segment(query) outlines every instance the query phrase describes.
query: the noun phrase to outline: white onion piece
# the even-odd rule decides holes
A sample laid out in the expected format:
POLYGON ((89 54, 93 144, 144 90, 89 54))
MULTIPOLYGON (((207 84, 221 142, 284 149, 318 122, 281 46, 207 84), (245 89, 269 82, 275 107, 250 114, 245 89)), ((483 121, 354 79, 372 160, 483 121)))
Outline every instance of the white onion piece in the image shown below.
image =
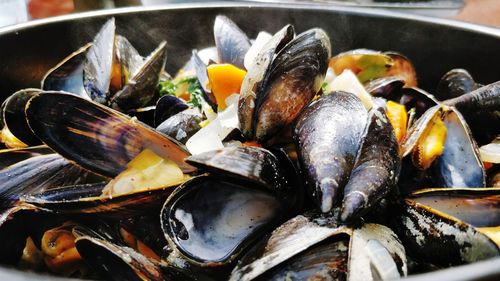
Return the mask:
POLYGON ((194 155, 213 150, 223 148, 222 140, 233 130, 239 127, 239 124, 237 112, 237 104, 233 103, 223 111, 218 113, 216 118, 203 128, 196 133, 186 142, 186 146, 190 153, 194 155))
POLYGON ((373 107, 373 103, 371 95, 369 94, 353 72, 349 70, 344 70, 340 75, 335 78, 332 82, 327 85, 326 92, 327 94, 333 91, 343 91, 348 92, 354 94, 359 98, 360 98, 363 104, 368 111, 373 107))
POLYGON ((480 147, 479 152, 480 150, 480 157, 483 162, 493 163, 498 164, 500 163, 500 139, 499 141, 495 141, 489 144, 480 147))
POLYGON ((272 35, 266 32, 259 32, 259 33, 254 41, 252 45, 247 52, 244 59, 244 65, 246 69, 249 69, 255 59, 257 55, 265 44, 266 43, 272 38, 272 35))

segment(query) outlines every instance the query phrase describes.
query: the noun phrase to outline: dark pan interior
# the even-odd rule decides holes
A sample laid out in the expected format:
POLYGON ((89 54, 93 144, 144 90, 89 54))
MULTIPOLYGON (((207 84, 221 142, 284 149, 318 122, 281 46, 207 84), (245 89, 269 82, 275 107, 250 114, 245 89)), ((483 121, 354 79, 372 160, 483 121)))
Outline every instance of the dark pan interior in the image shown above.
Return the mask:
MULTIPOLYGON (((91 40, 103 23, 112 16, 116 17, 117 32, 127 37, 142 55, 146 55, 162 40, 168 40, 167 72, 174 73, 188 58, 192 49, 202 48, 213 44, 212 27, 215 16, 219 14, 227 15, 253 38, 261 29, 273 33, 287 23, 293 23, 299 32, 312 27, 322 27, 330 36, 334 54, 356 48, 399 51, 414 61, 421 87, 432 92, 441 76, 450 69, 458 67, 466 69, 483 85, 500 79, 500 30, 449 21, 402 15, 381 11, 367 11, 354 8, 340 8, 321 6, 310 8, 295 6, 226 4, 222 5, 206 5, 202 6, 175 6, 152 9, 137 8, 76 15, 30 23, 17 27, 0 29, 0 102, 15 91, 26 87, 40 87, 40 81, 46 71, 72 52, 91 40)), ((455 269, 450 273, 445 271, 439 275, 425 275, 411 280, 500 280, 500 259, 455 269), (459 272, 473 273, 465 276, 459 272)), ((0 268, 0 280, 35 280, 35 275, 0 268)), ((43 280, 54 279, 39 277, 43 280)))

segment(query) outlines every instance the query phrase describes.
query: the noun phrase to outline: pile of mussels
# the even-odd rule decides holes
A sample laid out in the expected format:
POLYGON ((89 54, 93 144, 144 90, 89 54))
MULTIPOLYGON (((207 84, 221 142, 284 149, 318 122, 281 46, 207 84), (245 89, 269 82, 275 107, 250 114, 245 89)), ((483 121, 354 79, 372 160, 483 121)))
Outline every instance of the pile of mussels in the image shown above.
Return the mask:
POLYGON ((495 257, 500 254, 500 81, 486 86, 476 83, 467 71, 455 68, 443 76, 433 95, 419 89, 413 64, 401 54, 360 49, 331 56, 330 40, 323 30, 315 28, 296 35, 293 25, 287 25, 273 35, 262 32, 252 41, 228 17, 217 16, 213 29, 216 46, 194 52, 190 60, 174 77, 165 72, 166 42, 161 43, 149 56, 143 58, 125 37, 115 34, 114 18, 107 21, 93 40, 62 61, 45 75, 40 89, 23 89, 11 95, 1 106, 2 141, 7 148, 0 150, 0 238, 1 242, 0 263, 21 268, 81 278, 131 280, 387 280, 495 257))

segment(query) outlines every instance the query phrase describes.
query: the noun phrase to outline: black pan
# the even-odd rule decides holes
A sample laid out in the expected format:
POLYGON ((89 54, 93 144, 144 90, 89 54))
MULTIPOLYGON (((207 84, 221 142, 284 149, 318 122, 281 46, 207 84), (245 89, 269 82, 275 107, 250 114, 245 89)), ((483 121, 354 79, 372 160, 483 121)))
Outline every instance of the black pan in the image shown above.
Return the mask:
MULTIPOLYGON (((0 29, 0 102, 15 91, 26 87, 40 87, 40 81, 46 71, 69 54, 91 40, 106 19, 115 16, 118 34, 125 35, 142 54, 147 54, 162 40, 167 40, 169 45, 166 71, 174 72, 188 59, 192 49, 205 47, 213 44, 212 27, 216 14, 226 14, 251 36, 262 30, 274 32, 287 23, 293 23, 299 32, 312 27, 322 27, 330 36, 334 54, 356 48, 399 51, 409 57, 415 63, 421 87, 432 92, 441 76, 452 68, 465 68, 481 83, 485 84, 500 80, 500 29, 491 28, 447 20, 393 13, 385 11, 334 7, 316 5, 312 7, 271 4, 204 4, 144 8, 131 8, 79 14, 32 22, 26 24, 0 29)), ((500 280, 500 258, 488 261, 409 278, 413 280, 500 280)), ((0 267, 0 280, 54 280, 54 277, 44 277, 0 267)))

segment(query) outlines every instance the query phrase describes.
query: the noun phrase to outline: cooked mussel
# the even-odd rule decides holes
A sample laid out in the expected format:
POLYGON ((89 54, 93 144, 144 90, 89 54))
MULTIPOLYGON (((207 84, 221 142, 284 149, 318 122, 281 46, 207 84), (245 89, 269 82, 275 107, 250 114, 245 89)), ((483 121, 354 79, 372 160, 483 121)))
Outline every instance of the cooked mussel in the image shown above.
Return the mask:
POLYGON ((225 16, 220 15, 216 17, 214 25, 214 36, 219 59, 219 63, 229 63, 241 69, 244 69, 244 57, 250 47, 250 41, 244 32, 240 30, 235 23, 225 16))
POLYGON ((2 128, 0 134, 0 141, 6 144, 7 147, 12 148, 24 147, 41 144, 40 140, 33 134, 26 120, 24 110, 29 99, 41 92, 39 89, 30 89, 19 90, 10 96, 5 100, 0 108, 0 125, 2 128))
POLYGON ((303 109, 312 99, 320 89, 327 69, 327 61, 330 56, 331 50, 329 38, 322 29, 312 29, 300 34, 294 38, 294 31, 292 26, 288 25, 274 35, 272 39, 263 47, 246 75, 241 87, 239 105, 239 115, 240 127, 244 136, 249 140, 265 141, 282 129, 292 124, 303 109))
POLYGON ((286 222, 261 241, 243 257, 231 274, 230 280, 274 280, 286 278, 301 280, 318 279, 323 280, 386 280, 406 276, 407 272, 405 249, 394 233, 387 227, 375 224, 366 224, 359 228, 352 228, 337 224, 334 220, 321 214, 311 212, 296 217, 286 222))
POLYGON ((401 163, 398 152, 398 145, 392 127, 385 114, 385 103, 376 102, 373 108, 368 112, 359 98, 352 94, 344 92, 333 92, 321 97, 309 105, 304 111, 297 122, 295 130, 295 137, 302 166, 306 172, 309 188, 315 202, 323 212, 328 212, 338 205, 343 195, 342 212, 341 219, 345 221, 353 220, 364 214, 376 202, 388 194, 396 182, 398 177, 401 163))
POLYGON ((440 80, 437 87, 436 92, 437 97, 441 100, 445 100, 455 98, 473 91, 479 87, 467 70, 463 69, 452 69, 445 74, 440 80))
POLYGON ((490 258, 500 255, 499 242, 499 194, 498 188, 463 189, 452 189, 441 188, 418 191, 407 198, 395 213, 395 229, 405 245, 410 256, 442 266, 447 266, 468 263, 490 258))
POLYGON ((183 161, 188 154, 176 141, 157 132, 153 129, 118 112, 96 103, 71 95, 53 92, 51 93, 43 93, 31 99, 26 110, 28 122, 36 135, 55 151, 85 168, 108 177, 114 177, 124 170, 127 164, 142 151, 148 148, 161 157, 172 160, 185 172, 191 172, 195 169, 183 161))
POLYGON ((252 147, 229 147, 224 149, 190 157, 187 161, 203 170, 208 170, 210 174, 196 177, 180 186, 166 201, 161 214, 162 226, 170 246, 178 251, 181 257, 197 267, 212 268, 217 271, 225 271, 251 243, 296 212, 300 207, 297 199, 299 186, 288 175, 282 164, 268 150, 252 147))
POLYGON ((432 168, 433 178, 437 186, 448 187, 485 187, 485 173, 479 155, 479 151, 468 126, 461 114, 455 108, 440 105, 436 105, 426 111, 410 130, 405 141, 402 146, 403 156, 412 155, 413 164, 419 169, 424 170, 432 168))

